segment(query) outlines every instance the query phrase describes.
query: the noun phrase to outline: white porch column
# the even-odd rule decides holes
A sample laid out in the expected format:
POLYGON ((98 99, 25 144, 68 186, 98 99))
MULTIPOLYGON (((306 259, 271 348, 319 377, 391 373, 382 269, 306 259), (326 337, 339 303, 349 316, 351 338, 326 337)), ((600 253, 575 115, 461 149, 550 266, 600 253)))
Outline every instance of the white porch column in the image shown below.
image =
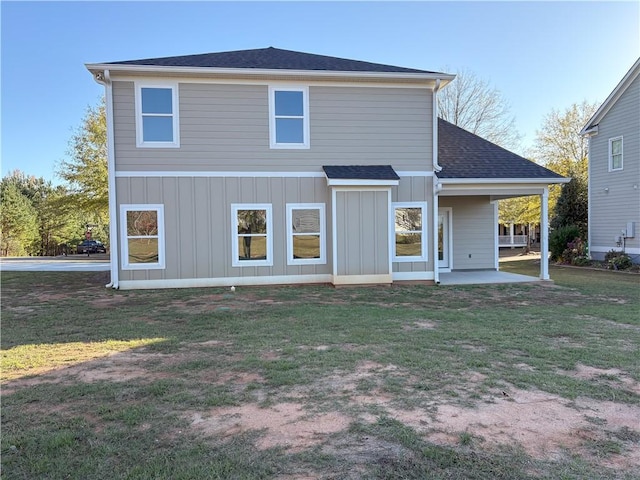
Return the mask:
POLYGON ((548 247, 548 200, 549 194, 548 187, 545 187, 541 196, 541 220, 540 224, 541 232, 540 251, 541 255, 540 264, 540 280, 549 280, 548 261, 549 254, 548 247))
POLYGON ((511 222, 509 224, 510 246, 511 244, 513 247, 514 243, 514 224, 515 223, 511 222))

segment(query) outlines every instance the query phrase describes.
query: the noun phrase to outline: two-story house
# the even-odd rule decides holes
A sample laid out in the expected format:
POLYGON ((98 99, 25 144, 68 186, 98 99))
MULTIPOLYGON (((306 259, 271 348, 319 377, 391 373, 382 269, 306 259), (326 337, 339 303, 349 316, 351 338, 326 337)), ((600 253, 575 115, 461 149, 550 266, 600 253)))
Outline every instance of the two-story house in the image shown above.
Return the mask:
POLYGON ((436 96, 455 76, 448 74, 269 48, 261 49, 86 65, 97 81, 105 86, 107 111, 112 287, 117 288, 147 288, 311 283, 362 284, 404 281, 439 281, 439 273, 460 270, 498 270, 497 200, 522 195, 541 195, 542 246, 541 279, 547 279, 547 185, 566 181, 556 174, 438 118, 436 96))
POLYGON ((589 139, 588 228, 589 250, 593 259, 602 260, 608 251, 623 251, 631 256, 634 263, 640 263, 640 59, 638 59, 581 131, 581 135, 587 135, 589 139))

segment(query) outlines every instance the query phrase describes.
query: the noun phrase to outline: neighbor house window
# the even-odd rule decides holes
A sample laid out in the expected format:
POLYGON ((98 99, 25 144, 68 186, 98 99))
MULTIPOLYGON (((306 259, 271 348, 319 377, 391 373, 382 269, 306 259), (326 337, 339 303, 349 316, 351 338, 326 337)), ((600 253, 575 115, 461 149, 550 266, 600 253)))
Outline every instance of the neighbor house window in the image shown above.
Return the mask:
POLYGON ((609 140, 609 171, 619 170, 623 170, 623 137, 617 137, 609 140))
POLYGON ((136 130, 138 147, 179 147, 178 105, 177 84, 158 85, 136 84, 136 130))
POLYGON ((394 250, 394 262, 426 261, 428 259, 427 252, 427 238, 426 231, 427 219, 426 215, 427 209, 427 204, 423 202, 410 202, 406 203, 394 203, 394 231, 395 235, 394 250))
POLYGON ((309 148, 309 125, 308 88, 289 88, 269 87, 270 134, 270 148, 285 148, 300 149, 309 148))
POLYGON ((288 254, 287 261, 288 265, 321 264, 326 263, 325 244, 325 208, 324 204, 287 204, 286 218, 287 226, 287 250, 288 254))
POLYGON ((120 211, 122 230, 122 269, 160 269, 165 268, 164 225, 164 205, 121 205, 120 211))
POLYGON ((236 267, 249 266, 273 266, 272 229, 272 208, 270 204, 232 204, 232 266, 236 267))

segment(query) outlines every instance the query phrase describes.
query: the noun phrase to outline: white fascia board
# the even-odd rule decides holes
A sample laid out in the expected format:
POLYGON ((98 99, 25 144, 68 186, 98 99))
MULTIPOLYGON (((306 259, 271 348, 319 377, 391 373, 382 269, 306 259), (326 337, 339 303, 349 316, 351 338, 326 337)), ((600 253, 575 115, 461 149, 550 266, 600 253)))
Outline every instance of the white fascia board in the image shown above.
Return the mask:
POLYGON ((456 75, 440 73, 371 72, 297 70, 279 69, 228 68, 196 67, 176 67, 141 65, 105 64, 85 64, 86 68, 93 73, 108 69, 113 73, 120 72, 134 73, 167 74, 218 75, 231 76, 282 76, 286 77, 293 76, 315 77, 322 78, 340 77, 374 79, 429 81, 441 80, 443 86, 454 79, 456 75))
POLYGON ((590 133, 591 128, 597 125, 627 89, 630 85, 640 73, 640 57, 634 64, 625 75, 623 78, 588 121, 579 134, 584 135, 590 133))
POLYGON ((399 180, 379 180, 357 179, 333 179, 327 178, 327 186, 349 186, 358 187, 381 186, 395 186, 399 185, 399 180))
POLYGON ((477 184, 481 185, 492 184, 535 184, 544 185, 560 183, 567 183, 572 179, 565 177, 560 179, 556 178, 487 178, 439 178, 437 181, 443 185, 459 184, 457 185, 470 185, 477 184))

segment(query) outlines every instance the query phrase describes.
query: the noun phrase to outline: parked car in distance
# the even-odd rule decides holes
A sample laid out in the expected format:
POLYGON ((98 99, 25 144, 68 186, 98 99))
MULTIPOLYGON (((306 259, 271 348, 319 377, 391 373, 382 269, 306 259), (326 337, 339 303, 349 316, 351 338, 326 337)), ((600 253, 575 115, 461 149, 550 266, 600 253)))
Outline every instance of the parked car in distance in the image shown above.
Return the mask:
POLYGON ((78 243, 77 250, 77 254, 90 253, 106 253, 106 249, 102 242, 94 240, 86 240, 79 244, 78 243))

